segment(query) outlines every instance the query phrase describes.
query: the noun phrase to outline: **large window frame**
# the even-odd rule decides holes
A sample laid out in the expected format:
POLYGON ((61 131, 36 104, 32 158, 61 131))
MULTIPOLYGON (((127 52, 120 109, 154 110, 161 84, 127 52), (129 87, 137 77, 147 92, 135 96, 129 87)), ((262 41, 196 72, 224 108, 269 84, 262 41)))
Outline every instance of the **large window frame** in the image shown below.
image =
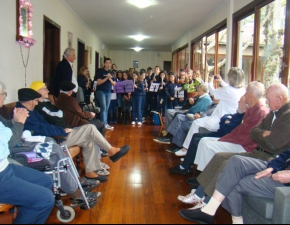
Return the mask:
MULTIPOLYGON (((239 40, 238 38, 239 22, 250 15, 255 14, 254 31, 253 56, 251 64, 251 72, 249 82, 254 81, 259 79, 258 73, 259 67, 259 51, 260 45, 259 47, 260 35, 260 10, 267 5, 275 1, 276 0, 256 0, 234 14, 233 15, 232 51, 232 60, 231 65, 235 68, 238 64, 238 59, 239 49, 238 51, 239 43, 238 45, 239 40)), ((290 1, 286 0, 286 16, 285 21, 284 44, 284 55, 282 60, 283 65, 281 77, 281 82, 288 87, 289 86, 290 58, 290 41, 289 43, 290 37, 290 1)))
POLYGON ((186 55, 189 54, 188 49, 188 44, 185 45, 180 48, 179 48, 172 53, 172 63, 173 61, 172 67, 172 71, 176 74, 178 74, 181 68, 182 70, 184 67, 181 62, 183 55, 180 54, 185 50, 185 55, 184 53, 185 59, 185 63, 189 63, 187 62, 186 61, 186 55))

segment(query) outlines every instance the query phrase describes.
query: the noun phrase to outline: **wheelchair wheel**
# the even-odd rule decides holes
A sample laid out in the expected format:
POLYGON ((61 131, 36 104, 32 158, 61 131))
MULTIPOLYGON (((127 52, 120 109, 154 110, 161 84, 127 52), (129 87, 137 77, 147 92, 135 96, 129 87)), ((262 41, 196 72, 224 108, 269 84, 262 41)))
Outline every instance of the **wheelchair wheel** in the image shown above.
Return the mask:
POLYGON ((75 217, 75 213, 74 209, 68 206, 64 206, 64 209, 67 214, 67 216, 66 217, 62 215, 60 211, 58 209, 57 214, 57 218, 60 222, 64 223, 68 223, 72 221, 75 217))

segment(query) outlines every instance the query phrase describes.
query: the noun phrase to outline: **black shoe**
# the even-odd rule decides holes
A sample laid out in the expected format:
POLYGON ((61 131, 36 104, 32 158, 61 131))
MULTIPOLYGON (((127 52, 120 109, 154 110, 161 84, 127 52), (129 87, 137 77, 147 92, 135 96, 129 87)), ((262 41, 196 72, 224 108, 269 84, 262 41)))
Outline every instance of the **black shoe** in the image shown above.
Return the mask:
POLYGON ((122 147, 119 152, 118 152, 114 155, 109 157, 113 162, 117 162, 117 161, 128 153, 130 149, 130 146, 126 145, 127 146, 122 147))
POLYGON ((160 144, 170 144, 171 143, 171 139, 169 138, 162 137, 160 138, 156 138, 152 140, 160 144))
MULTIPOLYGON (((86 192, 85 195, 86 193, 86 198, 88 202, 88 203, 93 202, 94 202, 99 198, 101 197, 102 193, 100 192, 86 192)), ((86 203, 85 202, 84 196, 81 195, 79 198, 70 198, 71 205, 72 207, 81 206, 81 205, 86 203)))
POLYGON ((85 177, 86 179, 97 180, 101 182, 102 183, 107 181, 108 179, 106 176, 98 175, 98 177, 93 178, 85 177))
POLYGON ((191 221, 192 222, 197 222, 201 224, 212 224, 214 221, 214 216, 209 215, 201 211, 201 209, 192 210, 186 209, 182 209, 180 212, 180 216, 187 220, 191 221))
POLYGON ((90 191, 100 186, 101 182, 100 184, 100 181, 97 181, 92 179, 88 179, 84 177, 83 179, 82 177, 81 183, 83 190, 88 192, 89 191, 90 191))
POLYGON ((192 189, 198 189, 196 188, 200 185, 197 180, 196 177, 192 178, 187 179, 187 181, 186 182, 192 186, 192 189))
POLYGON ((166 151, 170 153, 174 153, 180 150, 182 148, 174 147, 170 147, 172 148, 167 148, 166 151))
POLYGON ((175 167, 173 167, 169 169, 170 173, 178 175, 186 175, 192 173, 192 170, 180 169, 180 166, 179 165, 175 167))

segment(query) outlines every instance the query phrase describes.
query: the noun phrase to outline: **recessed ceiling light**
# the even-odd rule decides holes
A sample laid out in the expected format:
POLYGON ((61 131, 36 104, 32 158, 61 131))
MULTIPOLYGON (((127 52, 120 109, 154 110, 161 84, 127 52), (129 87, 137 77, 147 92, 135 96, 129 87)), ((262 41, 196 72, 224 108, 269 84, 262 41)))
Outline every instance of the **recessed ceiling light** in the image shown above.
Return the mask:
POLYGON ((131 48, 137 52, 141 51, 143 48, 137 47, 133 48, 131 48))
POLYGON ((146 8, 150 6, 155 4, 155 1, 153 0, 128 0, 128 4, 129 3, 141 9, 146 8))
POLYGON ((131 36, 128 37, 135 39, 137 41, 142 41, 147 38, 148 38, 148 36, 140 35, 135 35, 131 36))

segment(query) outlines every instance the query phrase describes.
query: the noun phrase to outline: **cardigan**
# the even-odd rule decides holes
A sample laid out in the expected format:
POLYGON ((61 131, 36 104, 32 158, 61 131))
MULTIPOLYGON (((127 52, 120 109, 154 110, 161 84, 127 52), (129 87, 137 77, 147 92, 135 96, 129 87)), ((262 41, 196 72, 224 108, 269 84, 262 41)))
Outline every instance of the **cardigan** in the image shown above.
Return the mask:
POLYGON ((204 94, 206 95, 201 96, 198 100, 195 105, 190 108, 187 112, 187 114, 194 114, 198 113, 205 112, 210 105, 212 104, 212 100, 208 94, 204 94))

